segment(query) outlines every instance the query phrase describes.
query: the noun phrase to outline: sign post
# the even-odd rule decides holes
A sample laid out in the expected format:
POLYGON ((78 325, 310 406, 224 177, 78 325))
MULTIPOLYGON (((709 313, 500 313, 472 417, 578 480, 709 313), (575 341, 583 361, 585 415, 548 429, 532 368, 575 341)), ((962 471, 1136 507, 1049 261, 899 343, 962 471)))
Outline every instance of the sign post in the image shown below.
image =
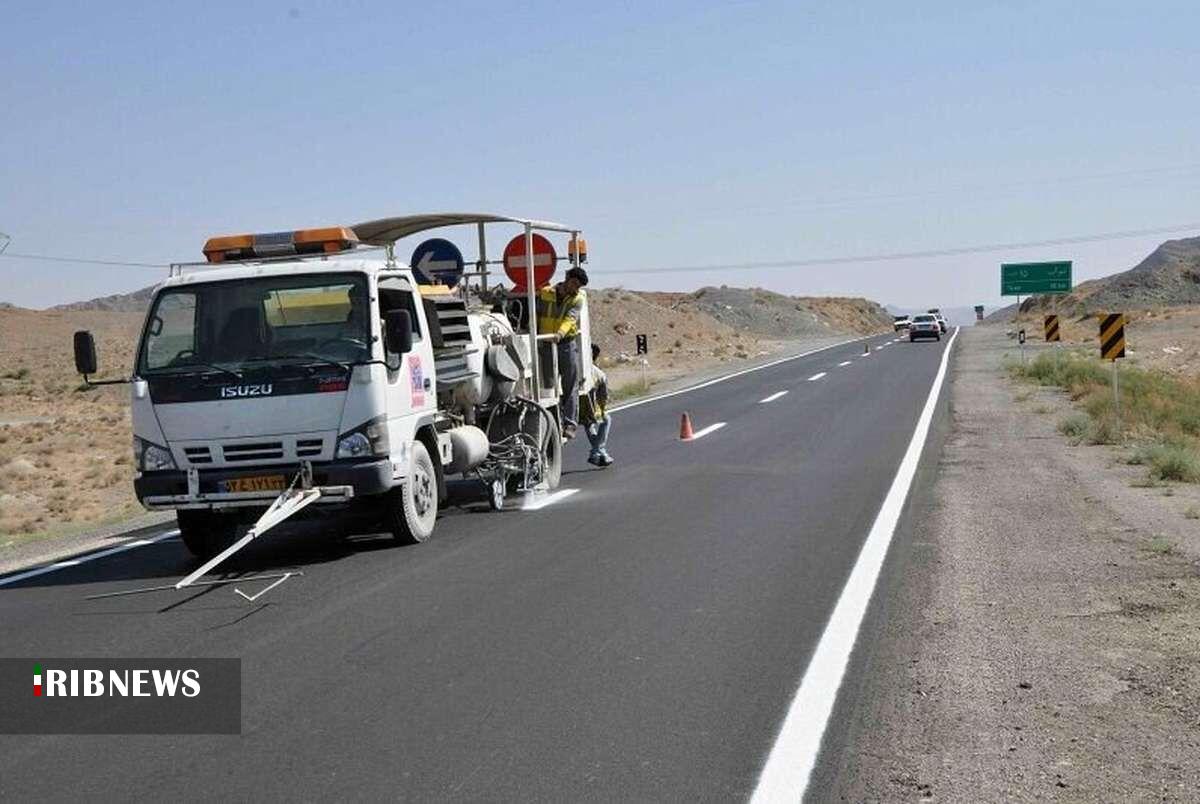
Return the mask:
POLYGON ((1101 358, 1106 360, 1110 360, 1112 364, 1112 384, 1114 399, 1114 409, 1117 421, 1118 432, 1121 432, 1119 397, 1119 382, 1117 364, 1117 360, 1125 357, 1125 316, 1121 314, 1108 314, 1101 319, 1100 332, 1101 358))
MULTIPOLYGON (((636 355, 641 356, 648 354, 648 339, 646 334, 637 334, 635 337, 635 347, 636 355)), ((640 361, 642 369, 642 385, 644 390, 647 384, 646 374, 648 361, 646 357, 641 357, 640 361)))
POLYGON ((1072 288, 1072 261, 1058 261, 1054 262, 1020 263, 1001 263, 1001 296, 1017 296, 1017 303, 1013 321, 1019 320, 1021 295, 1048 294, 1068 294, 1072 288))

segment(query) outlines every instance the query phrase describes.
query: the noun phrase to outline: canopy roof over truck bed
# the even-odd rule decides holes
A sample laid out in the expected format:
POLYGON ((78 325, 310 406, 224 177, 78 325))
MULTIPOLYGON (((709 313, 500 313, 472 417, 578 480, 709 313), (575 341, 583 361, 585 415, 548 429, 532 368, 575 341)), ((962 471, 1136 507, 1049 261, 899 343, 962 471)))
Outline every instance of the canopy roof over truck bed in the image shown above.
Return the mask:
POLYGON ((362 242, 374 245, 389 245, 402 238, 431 229, 448 226, 493 223, 509 223, 530 227, 537 230, 571 233, 580 231, 559 223, 522 218, 480 213, 436 213, 385 218, 355 224, 351 227, 362 242))

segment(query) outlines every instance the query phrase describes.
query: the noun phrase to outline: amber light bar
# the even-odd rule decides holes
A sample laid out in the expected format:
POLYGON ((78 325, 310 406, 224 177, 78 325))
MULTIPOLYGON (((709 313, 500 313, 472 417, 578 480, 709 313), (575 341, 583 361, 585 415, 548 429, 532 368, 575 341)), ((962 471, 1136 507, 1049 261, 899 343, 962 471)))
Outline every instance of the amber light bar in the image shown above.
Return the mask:
POLYGON ((348 250, 358 245, 359 241, 353 230, 347 227, 327 227, 293 231, 213 237, 206 242, 202 252, 210 263, 281 256, 309 254, 332 253, 348 250))

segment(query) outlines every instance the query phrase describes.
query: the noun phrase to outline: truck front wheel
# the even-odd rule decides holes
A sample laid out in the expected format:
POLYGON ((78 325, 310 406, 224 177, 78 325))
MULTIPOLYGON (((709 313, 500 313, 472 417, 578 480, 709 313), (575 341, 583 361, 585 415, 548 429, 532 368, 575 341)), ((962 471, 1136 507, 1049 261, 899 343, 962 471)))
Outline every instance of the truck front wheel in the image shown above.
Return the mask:
POLYGON ((395 539, 402 544, 413 544, 427 541, 433 532, 438 510, 438 488, 436 471, 426 447, 419 441, 414 441, 411 446, 408 476, 402 486, 390 492, 387 505, 387 525, 395 539))
POLYGON ((180 509, 176 513, 181 539, 185 546, 197 559, 208 559, 235 542, 237 522, 234 516, 201 509, 180 509))

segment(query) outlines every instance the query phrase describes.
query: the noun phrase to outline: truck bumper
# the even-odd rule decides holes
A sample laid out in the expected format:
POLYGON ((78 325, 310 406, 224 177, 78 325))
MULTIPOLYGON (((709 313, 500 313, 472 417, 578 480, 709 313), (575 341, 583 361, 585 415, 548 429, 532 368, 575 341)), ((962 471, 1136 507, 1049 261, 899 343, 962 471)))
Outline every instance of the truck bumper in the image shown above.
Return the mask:
MULTIPOLYGON (((280 494, 276 491, 236 492, 221 491, 223 481, 254 476, 283 475, 289 482, 300 470, 298 464, 254 467, 199 470, 197 487, 189 492, 188 472, 180 470, 144 473, 134 481, 136 495, 144 507, 152 509, 266 507, 280 494)), ((315 504, 345 503, 353 498, 385 493, 393 487, 391 462, 387 457, 363 461, 356 460, 313 463, 313 484, 326 490, 315 504)))

